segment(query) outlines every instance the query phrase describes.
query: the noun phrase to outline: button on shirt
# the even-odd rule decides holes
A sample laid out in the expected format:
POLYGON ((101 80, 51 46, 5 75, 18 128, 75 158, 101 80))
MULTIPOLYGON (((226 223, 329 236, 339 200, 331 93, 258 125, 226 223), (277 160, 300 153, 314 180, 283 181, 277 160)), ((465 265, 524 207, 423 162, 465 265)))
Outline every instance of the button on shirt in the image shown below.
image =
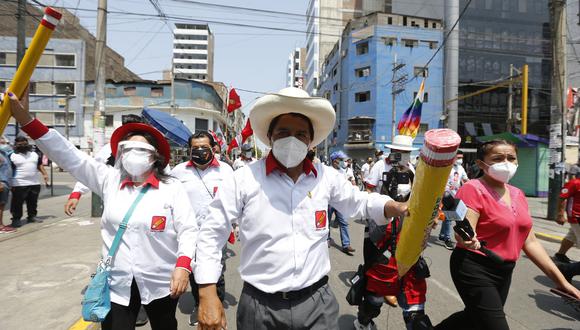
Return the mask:
POLYGON ((14 164, 15 168, 14 175, 12 179, 12 186, 17 186, 15 187, 23 186, 40 185, 39 174, 38 166, 40 165, 40 159, 38 154, 33 151, 23 153, 17 153, 15 152, 10 155, 10 161, 14 164))
POLYGON ((327 274, 331 268, 327 243, 328 231, 327 209, 330 204, 347 217, 371 218, 380 224, 386 224, 387 220, 384 216, 384 206, 390 197, 361 192, 334 169, 321 164, 313 164, 308 160, 304 160, 304 171, 295 183, 286 173, 284 169, 271 155, 235 172, 231 182, 225 183, 209 207, 209 214, 200 229, 197 248, 195 278, 198 283, 216 283, 221 273, 221 250, 231 230, 231 223, 239 219, 241 250, 239 271, 244 281, 265 292, 285 292, 297 290, 310 286, 327 274))
POLYGON ((225 163, 221 162, 214 158, 211 164, 204 170, 198 168, 190 161, 177 165, 170 174, 182 182, 187 193, 192 206, 197 216, 198 225, 201 226, 208 212, 208 206, 222 186, 224 182, 230 182, 233 178, 233 171, 230 166, 225 163))
MULTIPOLYGON (((184 188, 177 179, 169 179, 165 182, 160 181, 152 175, 143 183, 153 185, 143 197, 129 220, 127 229, 123 236, 118 250, 113 259, 110 287, 111 293, 111 301, 128 307, 130 297, 132 280, 135 279, 141 296, 141 303, 147 304, 154 300, 168 296, 170 292, 170 281, 173 270, 178 266, 191 270, 190 265, 194 252, 198 229, 193 211, 184 188)), ((102 255, 107 255, 120 223, 142 188, 136 187, 129 181, 122 178, 119 170, 99 162, 88 155, 80 151, 57 132, 53 130, 48 130, 40 122, 35 120, 21 128, 35 140, 40 149, 77 179, 103 198, 104 208, 101 224, 101 234, 103 242, 102 255)))

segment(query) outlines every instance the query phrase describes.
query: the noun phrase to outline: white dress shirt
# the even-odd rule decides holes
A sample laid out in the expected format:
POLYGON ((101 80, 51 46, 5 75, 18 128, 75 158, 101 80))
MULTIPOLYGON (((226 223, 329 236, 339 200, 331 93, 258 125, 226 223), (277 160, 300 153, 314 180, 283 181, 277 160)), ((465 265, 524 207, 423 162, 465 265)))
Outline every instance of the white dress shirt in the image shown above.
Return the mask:
POLYGON ((328 229, 327 211, 329 203, 347 217, 372 218, 380 224, 386 224, 387 220, 384 216, 384 206, 390 197, 361 192, 334 169, 321 164, 312 164, 309 160, 304 160, 304 171, 295 183, 271 155, 235 172, 231 182, 225 183, 209 207, 209 213, 201 227, 198 239, 195 273, 196 281, 201 284, 217 282, 221 272, 221 249, 229 235, 232 222, 239 219, 241 250, 239 271, 244 281, 265 292, 289 292, 307 287, 318 281, 331 270, 327 243, 328 229))
MULTIPOLYGON (((94 156, 94 159, 99 162, 105 164, 111 155, 111 148, 110 143, 106 143, 94 156)), ((73 198, 78 199, 84 194, 90 192, 90 189, 80 182, 77 181, 74 187, 72 192, 69 197, 69 199, 73 198)))
MULTIPOLYGON (((144 196, 129 221, 118 250, 113 259, 110 286, 112 302, 125 306, 129 304, 132 280, 134 279, 139 289, 142 304, 147 304, 154 300, 168 296, 170 292, 170 281, 173 270, 178 266, 191 270, 190 264, 193 257, 198 230, 194 212, 190 205, 186 191, 178 180, 172 178, 163 183, 152 175, 144 182, 152 186, 144 196)), ((130 181, 122 178, 119 170, 99 162, 79 150, 55 130, 49 130, 39 121, 35 120, 21 128, 34 139, 41 150, 91 190, 101 196, 104 202, 104 209, 101 221, 101 234, 103 242, 102 255, 106 256, 119 226, 127 211, 143 187, 134 187, 130 181)))
POLYGON ((179 164, 172 169, 171 175, 178 179, 183 185, 189 197, 190 202, 197 216, 197 222, 200 227, 208 212, 208 206, 222 186, 224 182, 230 182, 233 178, 233 170, 229 165, 214 158, 210 165, 204 170, 199 169, 190 161, 179 164))
POLYGON ((243 167, 248 165, 256 161, 255 159, 251 158, 247 159, 243 159, 240 157, 239 156, 234 162, 232 166, 234 170, 236 170, 243 167))
POLYGON ((365 162, 361 167, 361 171, 363 179, 363 180, 369 175, 370 169, 370 164, 365 162))
MULTIPOLYGON (((368 187, 373 188, 373 191, 380 193, 382 187, 383 181, 382 182, 384 172, 388 172, 392 169, 392 165, 388 163, 386 159, 380 160, 375 163, 371 169, 369 175, 364 178, 364 182, 368 187)), ((410 163, 407 164, 407 165, 414 175, 415 171, 414 166, 410 163)))
POLYGON ((40 181, 39 176, 40 172, 38 168, 40 159, 38 154, 34 151, 30 151, 25 153, 21 153, 13 152, 10 156, 10 161, 15 165, 15 170, 12 179, 12 187, 40 185, 40 181))

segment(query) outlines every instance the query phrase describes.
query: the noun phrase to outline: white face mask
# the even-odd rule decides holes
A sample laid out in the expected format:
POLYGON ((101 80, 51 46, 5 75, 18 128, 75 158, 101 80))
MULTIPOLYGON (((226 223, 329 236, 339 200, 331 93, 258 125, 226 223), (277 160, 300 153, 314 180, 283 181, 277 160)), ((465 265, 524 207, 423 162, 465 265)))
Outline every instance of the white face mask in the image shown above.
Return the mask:
POLYGON ((398 184, 397 189, 397 195, 399 195, 405 198, 410 194, 411 190, 411 184, 398 184))
POLYGON ((455 164, 457 165, 461 165, 463 164, 463 160, 461 157, 460 159, 456 159, 455 164))
POLYGON ((496 163, 488 166, 487 170, 483 171, 486 173, 492 178, 503 183, 507 183, 515 174, 519 166, 509 161, 505 161, 500 163, 496 163))
POLYGON ((302 162, 305 158, 307 154, 308 150, 308 146, 304 143, 298 139, 292 136, 279 139, 273 142, 272 149, 273 154, 278 161, 287 168, 292 168, 296 166, 302 162))
POLYGON ((149 151, 141 150, 126 150, 122 155, 122 165, 129 175, 134 178, 140 177, 147 172, 151 170, 153 163, 151 159, 151 154, 149 151))
POLYGON ((252 158, 252 152, 250 151, 246 152, 244 154, 246 158, 252 158))

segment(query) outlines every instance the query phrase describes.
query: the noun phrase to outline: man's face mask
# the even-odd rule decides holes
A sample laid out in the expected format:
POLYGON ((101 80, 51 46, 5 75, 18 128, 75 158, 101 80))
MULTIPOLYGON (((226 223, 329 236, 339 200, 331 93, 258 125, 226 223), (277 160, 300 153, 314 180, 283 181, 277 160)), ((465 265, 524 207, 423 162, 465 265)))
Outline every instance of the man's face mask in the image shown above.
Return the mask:
POLYGON ((191 161, 196 164, 199 165, 205 165, 211 162, 213 158, 213 156, 212 149, 208 147, 200 147, 198 148, 194 147, 191 151, 191 161))
POLYGON ((275 140, 272 144, 272 151, 275 157, 281 164, 287 168, 292 168, 296 166, 302 162, 305 158, 308 151, 308 147, 305 143, 293 136, 287 136, 289 137, 282 138, 275 140))

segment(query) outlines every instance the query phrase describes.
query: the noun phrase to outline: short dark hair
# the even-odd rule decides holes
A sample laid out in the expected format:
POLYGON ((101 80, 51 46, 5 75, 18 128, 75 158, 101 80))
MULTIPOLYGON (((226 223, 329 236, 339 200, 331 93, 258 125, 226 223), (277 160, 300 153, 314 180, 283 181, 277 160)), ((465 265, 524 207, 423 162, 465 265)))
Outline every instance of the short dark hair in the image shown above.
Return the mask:
POLYGON ((191 135, 188 141, 189 148, 191 148, 193 139, 208 138, 209 142, 211 147, 213 147, 217 144, 216 143, 212 135, 212 134, 207 131, 198 131, 191 135))
POLYGON ((141 116, 133 114, 129 114, 127 115, 122 115, 122 125, 124 125, 130 123, 145 123, 144 119, 141 116))
POLYGON ((18 142, 28 142, 28 139, 24 136, 20 136, 22 135, 18 136, 15 139, 15 143, 18 142))
POLYGON ((477 159, 483 161, 485 156, 495 147, 501 145, 505 145, 512 146, 515 150, 517 153, 517 146, 513 143, 509 141, 502 139, 495 139, 493 140, 487 141, 479 145, 477 149, 477 159))
POLYGON ((267 134, 268 137, 271 137, 274 128, 277 124, 282 116, 289 115, 294 117, 303 119, 303 120, 307 121, 309 127, 310 139, 312 140, 314 137, 314 130, 313 125, 310 119, 306 116, 302 114, 298 113, 285 113, 287 114, 282 114, 274 118, 270 123, 267 134))

